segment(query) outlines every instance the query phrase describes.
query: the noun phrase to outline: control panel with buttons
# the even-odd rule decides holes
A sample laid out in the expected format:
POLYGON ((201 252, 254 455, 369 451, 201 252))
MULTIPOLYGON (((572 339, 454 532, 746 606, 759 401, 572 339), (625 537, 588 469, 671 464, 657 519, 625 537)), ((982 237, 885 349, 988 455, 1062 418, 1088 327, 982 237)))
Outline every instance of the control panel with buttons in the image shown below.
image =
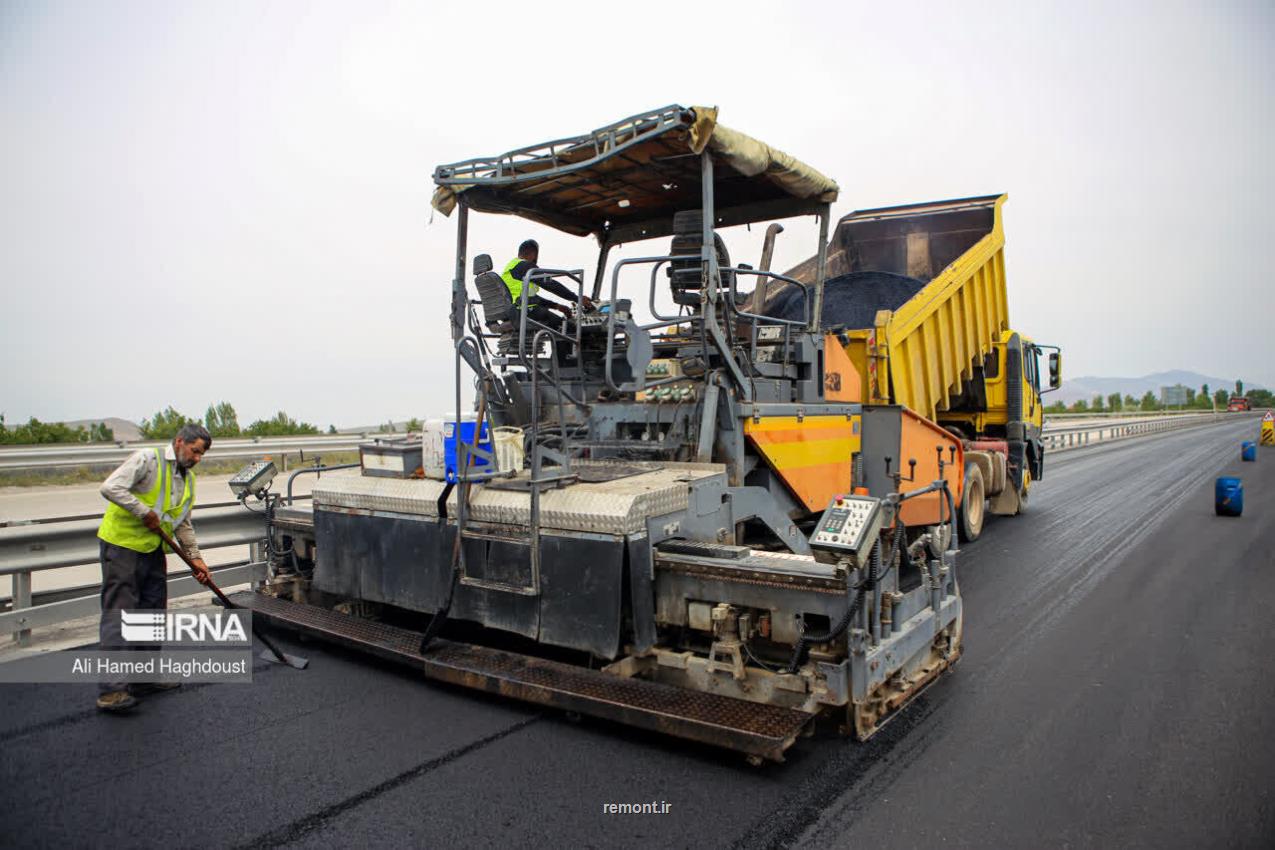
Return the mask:
POLYGON ((240 470, 229 480, 228 485, 236 497, 240 497, 259 493, 268 487, 276 474, 276 468, 272 461, 259 461, 251 463, 240 470))
POLYGON ((833 499, 818 521, 809 541, 812 548, 848 555, 858 566, 868 556, 881 531, 884 513, 881 500, 875 497, 854 495, 841 495, 833 499))

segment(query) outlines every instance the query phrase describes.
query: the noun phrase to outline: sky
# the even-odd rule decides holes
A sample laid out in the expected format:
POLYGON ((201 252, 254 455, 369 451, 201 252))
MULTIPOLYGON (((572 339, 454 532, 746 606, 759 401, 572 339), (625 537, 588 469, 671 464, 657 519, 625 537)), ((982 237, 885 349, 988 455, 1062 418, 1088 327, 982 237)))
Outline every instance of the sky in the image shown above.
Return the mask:
MULTIPOLYGON (((1275 300, 1262 252, 1275 241, 1268 200, 1275 196, 1275 8, 1267 3, 702 3, 580 4, 241 2, 0 2, 0 408, 8 421, 146 417, 169 405, 196 417, 212 402, 231 401, 243 424, 282 409, 298 419, 341 427, 440 415, 455 406, 447 314, 456 222, 430 210, 434 166, 587 132, 625 116, 672 103, 719 106, 721 122, 783 149, 839 181, 834 217, 864 208, 1003 192, 1011 324, 1038 342, 1062 345, 1068 375, 1136 376, 1178 367, 1275 387, 1271 345, 1275 300)), ((544 266, 590 267, 595 243, 501 216, 472 217, 470 249, 503 262, 528 235, 540 239, 544 266)), ((784 269, 814 253, 817 231, 807 219, 785 224, 773 265, 784 269)), ((764 226, 724 232, 735 262, 757 262, 764 226)))

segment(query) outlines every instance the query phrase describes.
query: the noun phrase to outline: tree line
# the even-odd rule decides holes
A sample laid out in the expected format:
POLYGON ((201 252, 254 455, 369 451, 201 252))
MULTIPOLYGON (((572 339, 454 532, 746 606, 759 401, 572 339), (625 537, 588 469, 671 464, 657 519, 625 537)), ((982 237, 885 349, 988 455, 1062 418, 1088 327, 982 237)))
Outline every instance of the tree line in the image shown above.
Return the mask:
MULTIPOLYGON (((1091 400, 1080 399, 1068 405, 1060 401, 1044 406, 1045 413, 1123 412, 1128 411, 1153 412, 1167 410, 1184 410, 1195 409, 1202 410, 1225 409, 1232 393, 1226 389, 1211 391, 1207 382, 1198 390, 1186 388, 1186 405, 1164 405, 1154 392, 1148 390, 1140 399, 1128 394, 1113 393, 1108 395, 1094 395, 1091 400)), ((1270 391, 1262 389, 1249 389, 1247 396, 1254 408, 1275 407, 1275 397, 1270 391)), ((1234 388, 1236 397, 1245 395, 1243 382, 1237 380, 1234 388)))
MULTIPOLYGON (((142 421, 140 428, 142 438, 154 440, 166 440, 174 438, 178 431, 187 424, 203 424, 213 438, 287 436, 320 434, 320 428, 310 423, 295 420, 283 411, 279 411, 272 418, 255 420, 245 427, 240 426, 237 413, 229 402, 224 401, 209 405, 202 420, 188 417, 171 406, 142 421)), ((330 425, 327 433, 336 433, 335 426, 330 425)))
POLYGON ((0 413, 0 444, 17 445, 47 444, 52 443, 109 442, 114 440, 114 431, 102 422, 92 424, 87 428, 81 425, 73 428, 63 423, 45 423, 32 416, 27 423, 22 425, 8 426, 5 421, 4 415, 0 413))
MULTIPOLYGON (((319 428, 310 423, 296 420, 281 410, 271 418, 255 420, 245 427, 239 425, 237 414, 232 404, 223 401, 209 406, 202 420, 187 416, 170 406, 141 422, 140 431, 142 438, 150 440, 171 440, 185 424, 203 424, 214 438, 286 436, 320 434, 319 428)), ((109 442, 115 441, 114 431, 103 422, 72 427, 62 423, 47 423, 32 417, 26 424, 10 426, 5 422, 4 414, 0 414, 0 445, 19 445, 109 442)), ((335 425, 329 425, 328 433, 336 434, 335 425)))

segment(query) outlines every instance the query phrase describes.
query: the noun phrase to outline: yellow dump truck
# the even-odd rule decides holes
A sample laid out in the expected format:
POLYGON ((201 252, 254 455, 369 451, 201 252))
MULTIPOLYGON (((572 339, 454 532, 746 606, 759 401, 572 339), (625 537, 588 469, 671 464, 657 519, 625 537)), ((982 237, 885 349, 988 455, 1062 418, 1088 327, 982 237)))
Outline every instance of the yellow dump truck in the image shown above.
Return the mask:
MULTIPOLYGON (((840 219, 828 249, 822 324, 851 362, 850 397, 867 405, 901 405, 963 439, 965 474, 960 507, 961 538, 968 542, 981 536, 986 508, 996 515, 1013 515, 1026 508, 1032 483, 1043 477, 1040 355, 1048 350, 1048 391, 1061 383, 1061 354, 1056 347, 1037 344, 1009 327, 1002 212, 1007 195, 981 197, 856 211, 840 219)), ((817 261, 814 257, 788 272, 787 276, 807 284, 814 279, 817 261)), ((789 292, 782 288, 768 297, 768 312, 780 314, 789 292)), ((877 469, 865 469, 867 485, 884 486, 877 469)))

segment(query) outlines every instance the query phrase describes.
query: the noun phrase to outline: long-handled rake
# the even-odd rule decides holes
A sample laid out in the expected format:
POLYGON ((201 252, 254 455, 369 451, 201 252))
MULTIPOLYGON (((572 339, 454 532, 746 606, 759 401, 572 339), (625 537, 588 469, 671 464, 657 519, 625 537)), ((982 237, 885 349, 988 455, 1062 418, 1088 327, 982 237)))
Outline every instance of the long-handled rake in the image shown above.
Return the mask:
MULTIPOLYGON (((305 670, 309 662, 307 658, 284 653, 258 629, 254 619, 252 626, 253 634, 268 648, 258 656, 267 662, 285 664, 296 669, 305 670)), ((199 574, 192 560, 180 545, 169 535, 159 528, 156 532, 169 547, 182 559, 192 572, 199 574)), ((235 604, 221 591, 209 576, 207 586, 215 595, 222 606, 227 609, 243 609, 235 604)))

